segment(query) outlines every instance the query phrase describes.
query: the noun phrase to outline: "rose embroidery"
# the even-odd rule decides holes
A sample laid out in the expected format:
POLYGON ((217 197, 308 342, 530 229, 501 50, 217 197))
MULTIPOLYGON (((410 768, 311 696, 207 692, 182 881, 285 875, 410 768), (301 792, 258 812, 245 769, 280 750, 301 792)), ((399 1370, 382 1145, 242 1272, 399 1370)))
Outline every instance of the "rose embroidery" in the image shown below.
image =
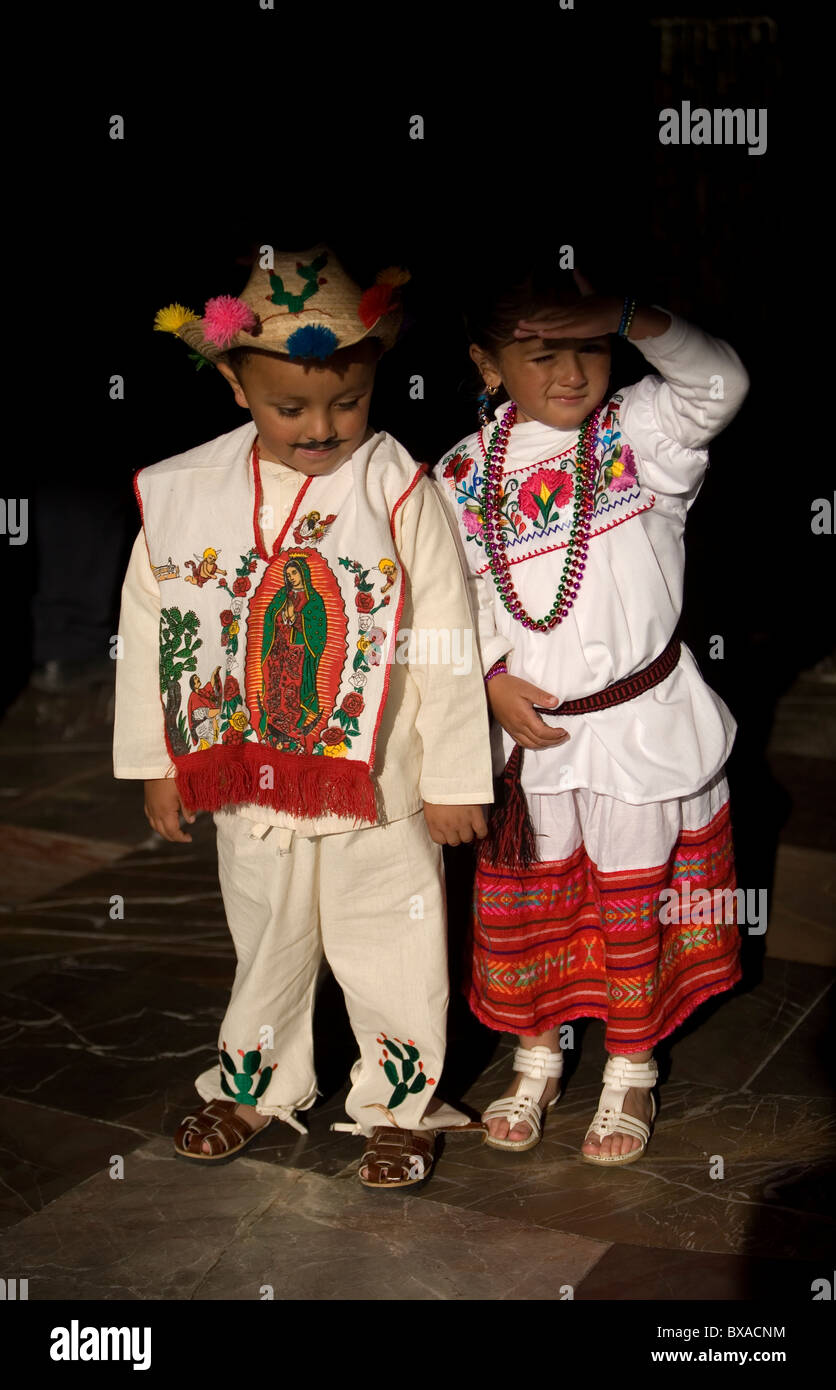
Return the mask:
POLYGON ((359 693, 349 693, 344 698, 342 702, 342 708, 349 717, 356 718, 364 710, 364 699, 359 693))

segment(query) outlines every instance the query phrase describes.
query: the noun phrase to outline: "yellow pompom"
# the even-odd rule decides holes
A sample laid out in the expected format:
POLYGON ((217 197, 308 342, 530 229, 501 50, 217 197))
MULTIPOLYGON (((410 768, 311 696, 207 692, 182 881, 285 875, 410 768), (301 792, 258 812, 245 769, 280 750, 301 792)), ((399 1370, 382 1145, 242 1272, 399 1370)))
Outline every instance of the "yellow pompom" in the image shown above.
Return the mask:
POLYGON ((174 303, 158 311, 155 317, 154 330, 177 334, 185 324, 196 320, 200 317, 189 309, 178 303, 174 303))
POLYGON ((396 266, 391 266, 380 271, 376 277, 376 283, 397 287, 407 283, 411 278, 410 272, 404 268, 396 266))

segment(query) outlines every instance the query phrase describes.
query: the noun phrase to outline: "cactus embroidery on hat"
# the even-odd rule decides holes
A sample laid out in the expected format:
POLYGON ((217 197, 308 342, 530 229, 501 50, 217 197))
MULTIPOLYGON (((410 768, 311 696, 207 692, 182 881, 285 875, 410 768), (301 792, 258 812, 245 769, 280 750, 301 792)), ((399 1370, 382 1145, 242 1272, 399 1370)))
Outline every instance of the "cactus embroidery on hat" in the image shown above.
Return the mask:
POLYGON ((286 307, 292 315, 301 312, 310 298, 318 292, 320 286, 327 283, 326 277, 320 277, 319 273, 327 263, 328 257, 326 252, 322 252, 307 265, 297 261, 297 274, 305 282, 300 292, 286 290, 282 277, 271 271, 269 275, 272 294, 267 296, 268 302, 286 307))

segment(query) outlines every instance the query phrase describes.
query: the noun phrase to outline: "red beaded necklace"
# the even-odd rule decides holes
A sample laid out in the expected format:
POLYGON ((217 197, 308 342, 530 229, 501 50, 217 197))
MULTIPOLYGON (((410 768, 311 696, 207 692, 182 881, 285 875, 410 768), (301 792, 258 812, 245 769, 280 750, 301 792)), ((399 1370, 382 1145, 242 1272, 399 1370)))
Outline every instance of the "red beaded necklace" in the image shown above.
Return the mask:
POLYGON ((576 486, 572 521, 563 570, 555 599, 547 615, 536 619, 529 616, 516 592, 498 518, 501 504, 503 466, 510 433, 516 420, 517 406, 513 402, 502 420, 498 421, 486 453, 482 502, 484 545, 498 594, 506 610, 528 630, 549 632, 566 617, 577 596, 585 568, 592 520, 595 476, 594 450, 601 407, 585 419, 580 429, 576 453, 576 486))

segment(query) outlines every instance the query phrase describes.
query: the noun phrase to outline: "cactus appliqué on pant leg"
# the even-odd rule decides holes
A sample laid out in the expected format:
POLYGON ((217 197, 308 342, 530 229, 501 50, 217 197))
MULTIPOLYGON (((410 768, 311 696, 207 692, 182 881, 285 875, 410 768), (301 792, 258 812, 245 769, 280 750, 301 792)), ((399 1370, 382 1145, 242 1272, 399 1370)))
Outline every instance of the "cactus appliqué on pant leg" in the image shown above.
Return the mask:
POLYGON ((242 1071, 238 1072, 231 1056, 227 1053, 225 1040, 219 1053, 222 1068, 220 1082, 224 1094, 240 1103, 254 1106, 259 1098, 264 1094, 276 1068, 276 1063, 266 1067, 261 1066, 262 1059, 260 1049, 245 1052, 238 1048, 238 1054, 242 1059, 242 1071), (227 1072, 232 1079, 235 1089, 230 1086, 223 1069, 227 1072), (258 1079, 253 1088, 255 1075, 258 1079))
POLYGON ((402 1103, 408 1095, 420 1093, 426 1086, 435 1084, 435 1079, 426 1075, 419 1050, 411 1039, 404 1043, 399 1039, 390 1040, 385 1034, 377 1038, 377 1042, 382 1045, 383 1055, 379 1060, 379 1064, 394 1088, 391 1096, 387 1103, 388 1110, 392 1110, 402 1103))

